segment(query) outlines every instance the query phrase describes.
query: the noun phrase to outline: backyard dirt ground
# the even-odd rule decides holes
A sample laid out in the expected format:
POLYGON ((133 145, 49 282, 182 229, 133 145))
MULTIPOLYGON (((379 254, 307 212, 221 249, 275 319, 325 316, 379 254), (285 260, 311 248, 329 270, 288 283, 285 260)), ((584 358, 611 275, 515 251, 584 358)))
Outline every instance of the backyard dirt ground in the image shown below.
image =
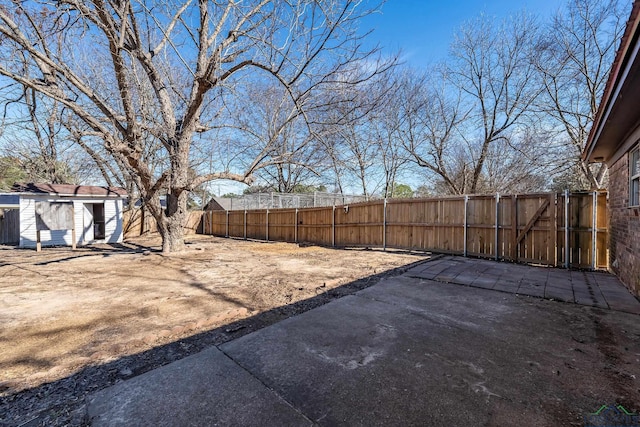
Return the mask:
POLYGON ((68 248, 46 248, 40 253, 0 245, 0 397, 6 398, 21 390, 34 388, 72 375, 90 366, 102 365, 125 356, 142 352, 247 318, 259 319, 258 314, 313 298, 353 281, 376 276, 399 267, 429 258, 424 254, 359 250, 336 250, 314 246, 300 247, 294 244, 246 241, 195 235, 187 238, 187 251, 163 257, 159 251, 160 239, 154 236, 137 238, 120 245, 97 245, 72 251, 68 248))

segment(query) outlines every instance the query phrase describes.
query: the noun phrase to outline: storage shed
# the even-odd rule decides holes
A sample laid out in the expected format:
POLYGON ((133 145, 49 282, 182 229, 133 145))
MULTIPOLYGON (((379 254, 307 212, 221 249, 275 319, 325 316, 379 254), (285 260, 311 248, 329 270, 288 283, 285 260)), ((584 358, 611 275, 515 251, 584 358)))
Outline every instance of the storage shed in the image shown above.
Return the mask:
POLYGON ((582 158, 596 162, 605 162, 609 168, 610 266, 619 277, 636 295, 640 295, 640 110, 637 103, 640 97, 640 3, 636 0, 633 4, 631 15, 610 73, 609 79, 582 158))
POLYGON ((19 220, 16 225, 19 229, 19 247, 36 248, 39 241, 42 246, 64 245, 71 246, 95 243, 120 243, 123 238, 123 201, 128 196, 124 189, 115 187, 83 186, 59 184, 16 184, 12 187, 11 192, 0 195, 3 209, 19 210, 19 220))

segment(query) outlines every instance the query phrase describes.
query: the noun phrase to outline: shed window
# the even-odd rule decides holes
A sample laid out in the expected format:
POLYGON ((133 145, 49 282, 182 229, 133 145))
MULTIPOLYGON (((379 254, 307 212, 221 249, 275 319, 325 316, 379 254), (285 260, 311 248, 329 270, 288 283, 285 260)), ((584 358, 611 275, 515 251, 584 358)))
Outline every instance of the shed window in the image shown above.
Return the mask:
POLYGON ((633 150, 629 153, 630 167, 630 191, 629 206, 640 206, 640 145, 633 150))

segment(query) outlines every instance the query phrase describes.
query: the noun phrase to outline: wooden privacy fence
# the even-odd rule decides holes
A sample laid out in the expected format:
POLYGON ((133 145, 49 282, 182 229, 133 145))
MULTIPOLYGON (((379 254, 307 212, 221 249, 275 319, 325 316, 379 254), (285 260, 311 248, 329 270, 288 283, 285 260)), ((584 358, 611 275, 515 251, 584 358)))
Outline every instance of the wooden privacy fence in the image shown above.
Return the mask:
MULTIPOLYGON (((136 208, 123 211, 123 222, 124 238, 130 238, 140 236, 146 233, 153 233, 157 232, 157 224, 154 217, 143 209, 136 208)), ((187 234, 192 234, 203 231, 200 228, 203 211, 190 211, 187 222, 184 226, 185 232, 187 234)))
POLYGON ((290 242, 308 242, 321 245, 339 247, 360 246, 419 250, 556 266, 596 269, 608 267, 606 192, 566 192, 504 196, 466 196, 426 199, 402 199, 384 200, 341 206, 316 208, 231 211, 206 211, 203 215, 203 233, 212 235, 290 242))

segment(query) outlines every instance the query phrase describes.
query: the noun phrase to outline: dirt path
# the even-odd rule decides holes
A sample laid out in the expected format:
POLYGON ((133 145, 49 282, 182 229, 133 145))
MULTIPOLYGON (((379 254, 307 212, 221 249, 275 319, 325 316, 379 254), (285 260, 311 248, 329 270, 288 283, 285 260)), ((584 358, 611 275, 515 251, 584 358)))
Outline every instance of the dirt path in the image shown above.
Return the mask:
POLYGON ((349 282, 426 258, 413 254, 358 250, 338 250, 281 243, 265 243, 215 238, 208 236, 192 236, 186 252, 164 257, 159 252, 159 238, 140 238, 116 248, 105 245, 71 251, 67 248, 47 248, 40 252, 0 247, 0 396, 5 396, 71 375, 88 366, 101 364, 171 342, 275 308, 308 299, 349 282))

